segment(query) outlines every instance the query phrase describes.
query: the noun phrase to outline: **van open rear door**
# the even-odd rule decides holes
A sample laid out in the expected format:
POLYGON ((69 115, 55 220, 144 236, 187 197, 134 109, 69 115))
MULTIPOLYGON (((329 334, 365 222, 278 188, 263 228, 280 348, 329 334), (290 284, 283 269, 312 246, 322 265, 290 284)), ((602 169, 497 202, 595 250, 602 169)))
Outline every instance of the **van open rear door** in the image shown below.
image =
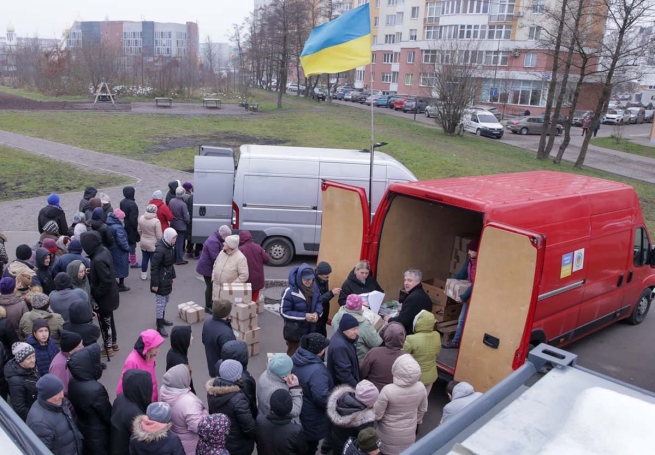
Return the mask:
MULTIPOLYGON (((338 287, 344 282, 350 272, 361 258, 366 256, 366 248, 365 241, 368 237, 370 225, 369 220, 369 208, 365 191, 361 188, 329 181, 323 181, 322 186, 322 219, 320 245, 317 262, 326 261, 331 265, 332 269, 330 280, 332 287, 338 287)), ((331 310, 330 319, 338 310, 338 306, 334 303, 330 305, 331 310)))
POLYGON ((502 380, 525 361, 529 343, 538 294, 538 286, 542 271, 545 240, 541 235, 500 224, 490 223, 483 228, 473 291, 462 337, 455 372, 455 380, 470 382, 477 391, 485 392, 502 380))

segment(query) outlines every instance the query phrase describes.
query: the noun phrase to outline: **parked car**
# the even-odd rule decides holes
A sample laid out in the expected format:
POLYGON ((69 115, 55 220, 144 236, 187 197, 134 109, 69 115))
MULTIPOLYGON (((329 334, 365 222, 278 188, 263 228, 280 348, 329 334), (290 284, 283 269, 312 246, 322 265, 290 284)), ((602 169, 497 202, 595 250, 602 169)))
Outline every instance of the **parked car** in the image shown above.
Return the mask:
POLYGON ((382 95, 378 95, 374 94, 376 95, 371 95, 367 97, 364 103, 365 104, 369 106, 373 104, 375 107, 377 99, 382 95))
POLYGON ((462 127, 464 131, 468 131, 477 135, 478 136, 482 136, 501 139, 504 133, 503 126, 491 112, 485 111, 476 111, 465 114, 462 120, 462 127))
POLYGON ((418 113, 423 113, 427 105, 427 101, 423 98, 408 98, 405 102, 403 106, 403 113, 412 112, 416 111, 418 113))
POLYGON ((312 98, 316 100, 323 101, 327 100, 326 99, 326 93, 323 89, 316 87, 313 91, 312 98))
POLYGON ((610 124, 616 124, 629 123, 630 119, 630 115, 629 111, 625 111, 620 109, 614 109, 612 110, 608 110, 602 119, 603 124, 609 123, 610 124))
MULTIPOLYGON (((541 134, 544 124, 544 120, 543 116, 528 116, 513 120, 508 122, 506 128, 515 134, 519 133, 523 135, 534 134, 541 134)), ((563 131, 563 127, 557 123, 557 135, 560 135, 563 131)))
POLYGON ((389 97, 387 103, 387 107, 391 109, 394 109, 395 102, 398 97, 399 99, 399 96, 397 95, 393 95, 389 97))
POLYGON ((291 84, 287 84, 286 90, 290 93, 297 93, 299 89, 298 84, 296 83, 289 83, 291 84))
POLYGON ((370 92, 366 91, 362 92, 359 92, 356 97, 354 97, 350 100, 354 102, 360 102, 358 103, 363 104, 370 95, 370 92))
POLYGON ((438 104, 431 104, 425 108, 425 113, 426 117, 430 118, 434 118, 438 116, 438 113, 442 105, 438 104))
MULTIPOLYGON (((570 119, 566 116, 561 114, 559 114, 558 118, 557 123, 563 127, 566 127, 567 124, 569 120, 570 119)), ((554 117, 554 114, 551 114, 551 121, 554 117)), ((544 117, 544 114, 542 114, 541 117, 544 117)))
POLYGON ((393 96, 391 95, 379 95, 376 99, 374 103, 375 108, 376 107, 387 107, 387 105, 389 98, 393 96))
POLYGON ((354 90, 350 90, 352 91, 348 91, 344 96, 343 100, 346 101, 353 101, 353 97, 358 97, 360 93, 354 90))
POLYGON ((345 90, 339 93, 338 94, 337 99, 340 100, 345 100, 346 95, 348 95, 353 91, 351 90, 345 90))
POLYGON ((488 112, 495 116, 498 121, 500 121, 502 117, 502 115, 499 109, 495 107, 483 106, 474 106, 470 108, 473 111, 481 111, 488 112))
POLYGON ((594 112, 590 110, 576 110, 573 114, 572 121, 572 125, 574 126, 578 126, 578 127, 582 126, 583 121, 586 116, 591 115, 593 116, 594 112))
POLYGON ((655 111, 652 109, 646 109, 645 112, 644 118, 644 122, 651 123, 653 122, 653 118, 655 111))
POLYGON ((642 107, 629 107, 629 108, 625 110, 630 113, 629 123, 636 124, 640 124, 644 123, 645 111, 646 110, 642 107))
POLYGON ((405 95, 399 95, 394 98, 394 104, 393 109, 396 110, 402 110, 404 107, 405 102, 409 99, 409 96, 405 95))

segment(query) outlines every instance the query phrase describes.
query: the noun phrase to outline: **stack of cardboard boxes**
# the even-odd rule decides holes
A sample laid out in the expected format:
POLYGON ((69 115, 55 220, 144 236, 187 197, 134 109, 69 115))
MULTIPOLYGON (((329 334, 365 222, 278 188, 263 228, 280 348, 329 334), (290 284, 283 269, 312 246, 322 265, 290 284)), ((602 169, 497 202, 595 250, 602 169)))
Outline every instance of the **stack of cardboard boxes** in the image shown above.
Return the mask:
POLYGON ((234 283, 223 285, 223 289, 222 296, 232 303, 232 309, 231 313, 232 327, 236 338, 245 342, 248 346, 249 355, 252 356, 259 354, 260 350, 261 331, 258 325, 258 304, 252 301, 252 289, 249 283, 234 283))
POLYGON ((204 308, 192 301, 178 304, 178 313, 181 319, 190 324, 203 321, 205 314, 204 308))
POLYGON ((468 257, 468 244, 478 237, 472 236, 456 236, 455 239, 451 259, 449 271, 452 277, 456 275, 461 269, 464 265, 468 257))

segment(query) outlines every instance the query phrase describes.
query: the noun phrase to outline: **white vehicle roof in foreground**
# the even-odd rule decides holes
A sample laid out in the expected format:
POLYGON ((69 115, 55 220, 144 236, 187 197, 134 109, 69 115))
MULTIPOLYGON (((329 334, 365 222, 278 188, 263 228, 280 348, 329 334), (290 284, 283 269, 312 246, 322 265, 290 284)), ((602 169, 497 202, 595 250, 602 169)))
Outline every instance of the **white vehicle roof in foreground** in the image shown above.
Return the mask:
MULTIPOLYGON (((240 159, 274 159, 287 160, 292 159, 310 161, 327 161, 361 163, 370 161, 370 153, 357 150, 320 148, 278 146, 256 145, 247 144, 240 147, 240 159)), ((376 164, 389 163, 394 163, 404 167, 403 165, 394 158, 383 152, 375 150, 375 160, 376 164)))

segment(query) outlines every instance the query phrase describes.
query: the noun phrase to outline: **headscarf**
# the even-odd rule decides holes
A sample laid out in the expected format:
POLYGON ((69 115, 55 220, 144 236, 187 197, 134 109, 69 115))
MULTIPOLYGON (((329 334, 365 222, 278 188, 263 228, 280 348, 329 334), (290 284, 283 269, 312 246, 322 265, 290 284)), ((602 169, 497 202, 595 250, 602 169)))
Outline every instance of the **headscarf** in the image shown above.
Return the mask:
POLYGON ((170 246, 172 246, 172 239, 178 235, 175 229, 169 227, 164 231, 163 236, 164 242, 170 246))
POLYGON ((80 260, 75 260, 68 264, 66 269, 66 273, 71 279, 72 284, 74 288, 79 288, 86 292, 86 293, 90 301, 91 297, 90 285, 86 273, 83 279, 78 279, 78 274, 80 267, 84 263, 80 260))

